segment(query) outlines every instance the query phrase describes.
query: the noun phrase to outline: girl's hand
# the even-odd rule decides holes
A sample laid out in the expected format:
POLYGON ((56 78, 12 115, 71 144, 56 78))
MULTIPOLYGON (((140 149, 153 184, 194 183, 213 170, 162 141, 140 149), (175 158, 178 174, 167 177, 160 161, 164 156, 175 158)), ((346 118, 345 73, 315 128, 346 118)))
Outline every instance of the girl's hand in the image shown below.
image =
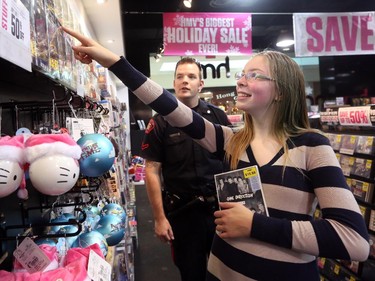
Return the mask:
POLYGON ((250 237, 253 217, 253 212, 246 207, 240 203, 234 203, 227 202, 223 203, 219 203, 221 210, 214 212, 215 218, 216 229, 219 233, 217 234, 222 238, 231 238, 246 237, 250 237))
POLYGON ((104 67, 108 68, 120 59, 119 55, 117 55, 112 52, 99 44, 95 41, 74 31, 70 29, 65 27, 61 27, 63 31, 75 38, 82 43, 80 46, 73 46, 74 55, 76 59, 85 64, 89 64, 94 60, 96 61, 104 67))

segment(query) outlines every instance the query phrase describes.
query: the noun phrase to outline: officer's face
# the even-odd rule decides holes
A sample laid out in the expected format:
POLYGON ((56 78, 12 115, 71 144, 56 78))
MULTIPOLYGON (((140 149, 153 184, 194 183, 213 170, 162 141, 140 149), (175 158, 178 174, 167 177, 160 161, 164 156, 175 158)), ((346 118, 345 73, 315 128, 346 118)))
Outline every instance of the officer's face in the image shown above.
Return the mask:
POLYGON ((197 97, 199 93, 203 86, 204 81, 200 79, 199 70, 198 66, 193 63, 184 63, 186 64, 181 64, 177 67, 175 75, 174 83, 174 87, 176 95, 178 99, 188 99, 197 97))

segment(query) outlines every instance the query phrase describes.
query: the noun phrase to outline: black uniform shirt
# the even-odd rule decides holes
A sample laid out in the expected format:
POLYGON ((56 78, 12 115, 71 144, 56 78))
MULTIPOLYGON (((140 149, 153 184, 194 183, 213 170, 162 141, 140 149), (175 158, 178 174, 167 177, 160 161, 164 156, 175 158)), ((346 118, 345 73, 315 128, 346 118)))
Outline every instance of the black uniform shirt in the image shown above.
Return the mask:
MULTIPOLYGON (((148 160, 162 163, 162 170, 164 186, 167 190, 180 196, 188 198, 193 195, 207 195, 207 188, 209 188, 211 193, 215 193, 213 175, 223 171, 222 159, 219 159, 217 155, 210 153, 192 140, 192 139, 179 129, 171 126, 167 123, 161 115, 157 114, 149 121, 143 141, 140 156, 148 160)), ((231 125, 224 111, 213 105, 207 103, 200 100, 199 105, 194 110, 211 122, 224 125, 231 125)))

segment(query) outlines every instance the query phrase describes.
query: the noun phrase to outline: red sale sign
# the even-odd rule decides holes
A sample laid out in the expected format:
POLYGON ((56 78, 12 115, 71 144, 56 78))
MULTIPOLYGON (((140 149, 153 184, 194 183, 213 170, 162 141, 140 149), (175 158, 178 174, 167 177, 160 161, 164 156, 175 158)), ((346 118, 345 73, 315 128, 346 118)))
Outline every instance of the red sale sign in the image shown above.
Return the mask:
POLYGON ((299 13, 293 14, 293 19, 295 43, 295 50, 296 56, 322 56, 343 55, 366 54, 375 54, 375 12, 355 12, 351 13, 299 13))
POLYGON ((339 108, 338 115, 340 125, 347 126, 372 126, 371 118, 370 117, 371 107, 369 106, 362 106, 360 107, 347 107, 339 108))
POLYGON ((163 13, 164 55, 180 55, 184 56, 188 55, 192 56, 205 55, 235 55, 252 54, 251 36, 252 22, 251 14, 247 13, 163 13))

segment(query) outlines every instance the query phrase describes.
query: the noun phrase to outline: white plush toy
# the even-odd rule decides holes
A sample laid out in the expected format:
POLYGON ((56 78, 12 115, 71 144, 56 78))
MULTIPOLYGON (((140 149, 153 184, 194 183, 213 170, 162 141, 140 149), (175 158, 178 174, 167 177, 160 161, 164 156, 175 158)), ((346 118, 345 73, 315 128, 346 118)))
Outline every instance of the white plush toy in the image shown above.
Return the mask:
POLYGON ((8 196, 19 188, 18 195, 21 199, 27 199, 28 195, 26 188, 25 190, 24 168, 25 164, 24 145, 24 139, 23 135, 13 136, 15 137, 5 136, 0 138, 0 198, 8 196))
POLYGON ((30 136, 25 143, 25 149, 26 161, 30 164, 29 169, 29 175, 32 185, 40 192, 44 194, 53 196, 60 195, 67 192, 74 186, 78 179, 80 171, 78 160, 81 156, 81 148, 69 134, 39 134, 30 136))

